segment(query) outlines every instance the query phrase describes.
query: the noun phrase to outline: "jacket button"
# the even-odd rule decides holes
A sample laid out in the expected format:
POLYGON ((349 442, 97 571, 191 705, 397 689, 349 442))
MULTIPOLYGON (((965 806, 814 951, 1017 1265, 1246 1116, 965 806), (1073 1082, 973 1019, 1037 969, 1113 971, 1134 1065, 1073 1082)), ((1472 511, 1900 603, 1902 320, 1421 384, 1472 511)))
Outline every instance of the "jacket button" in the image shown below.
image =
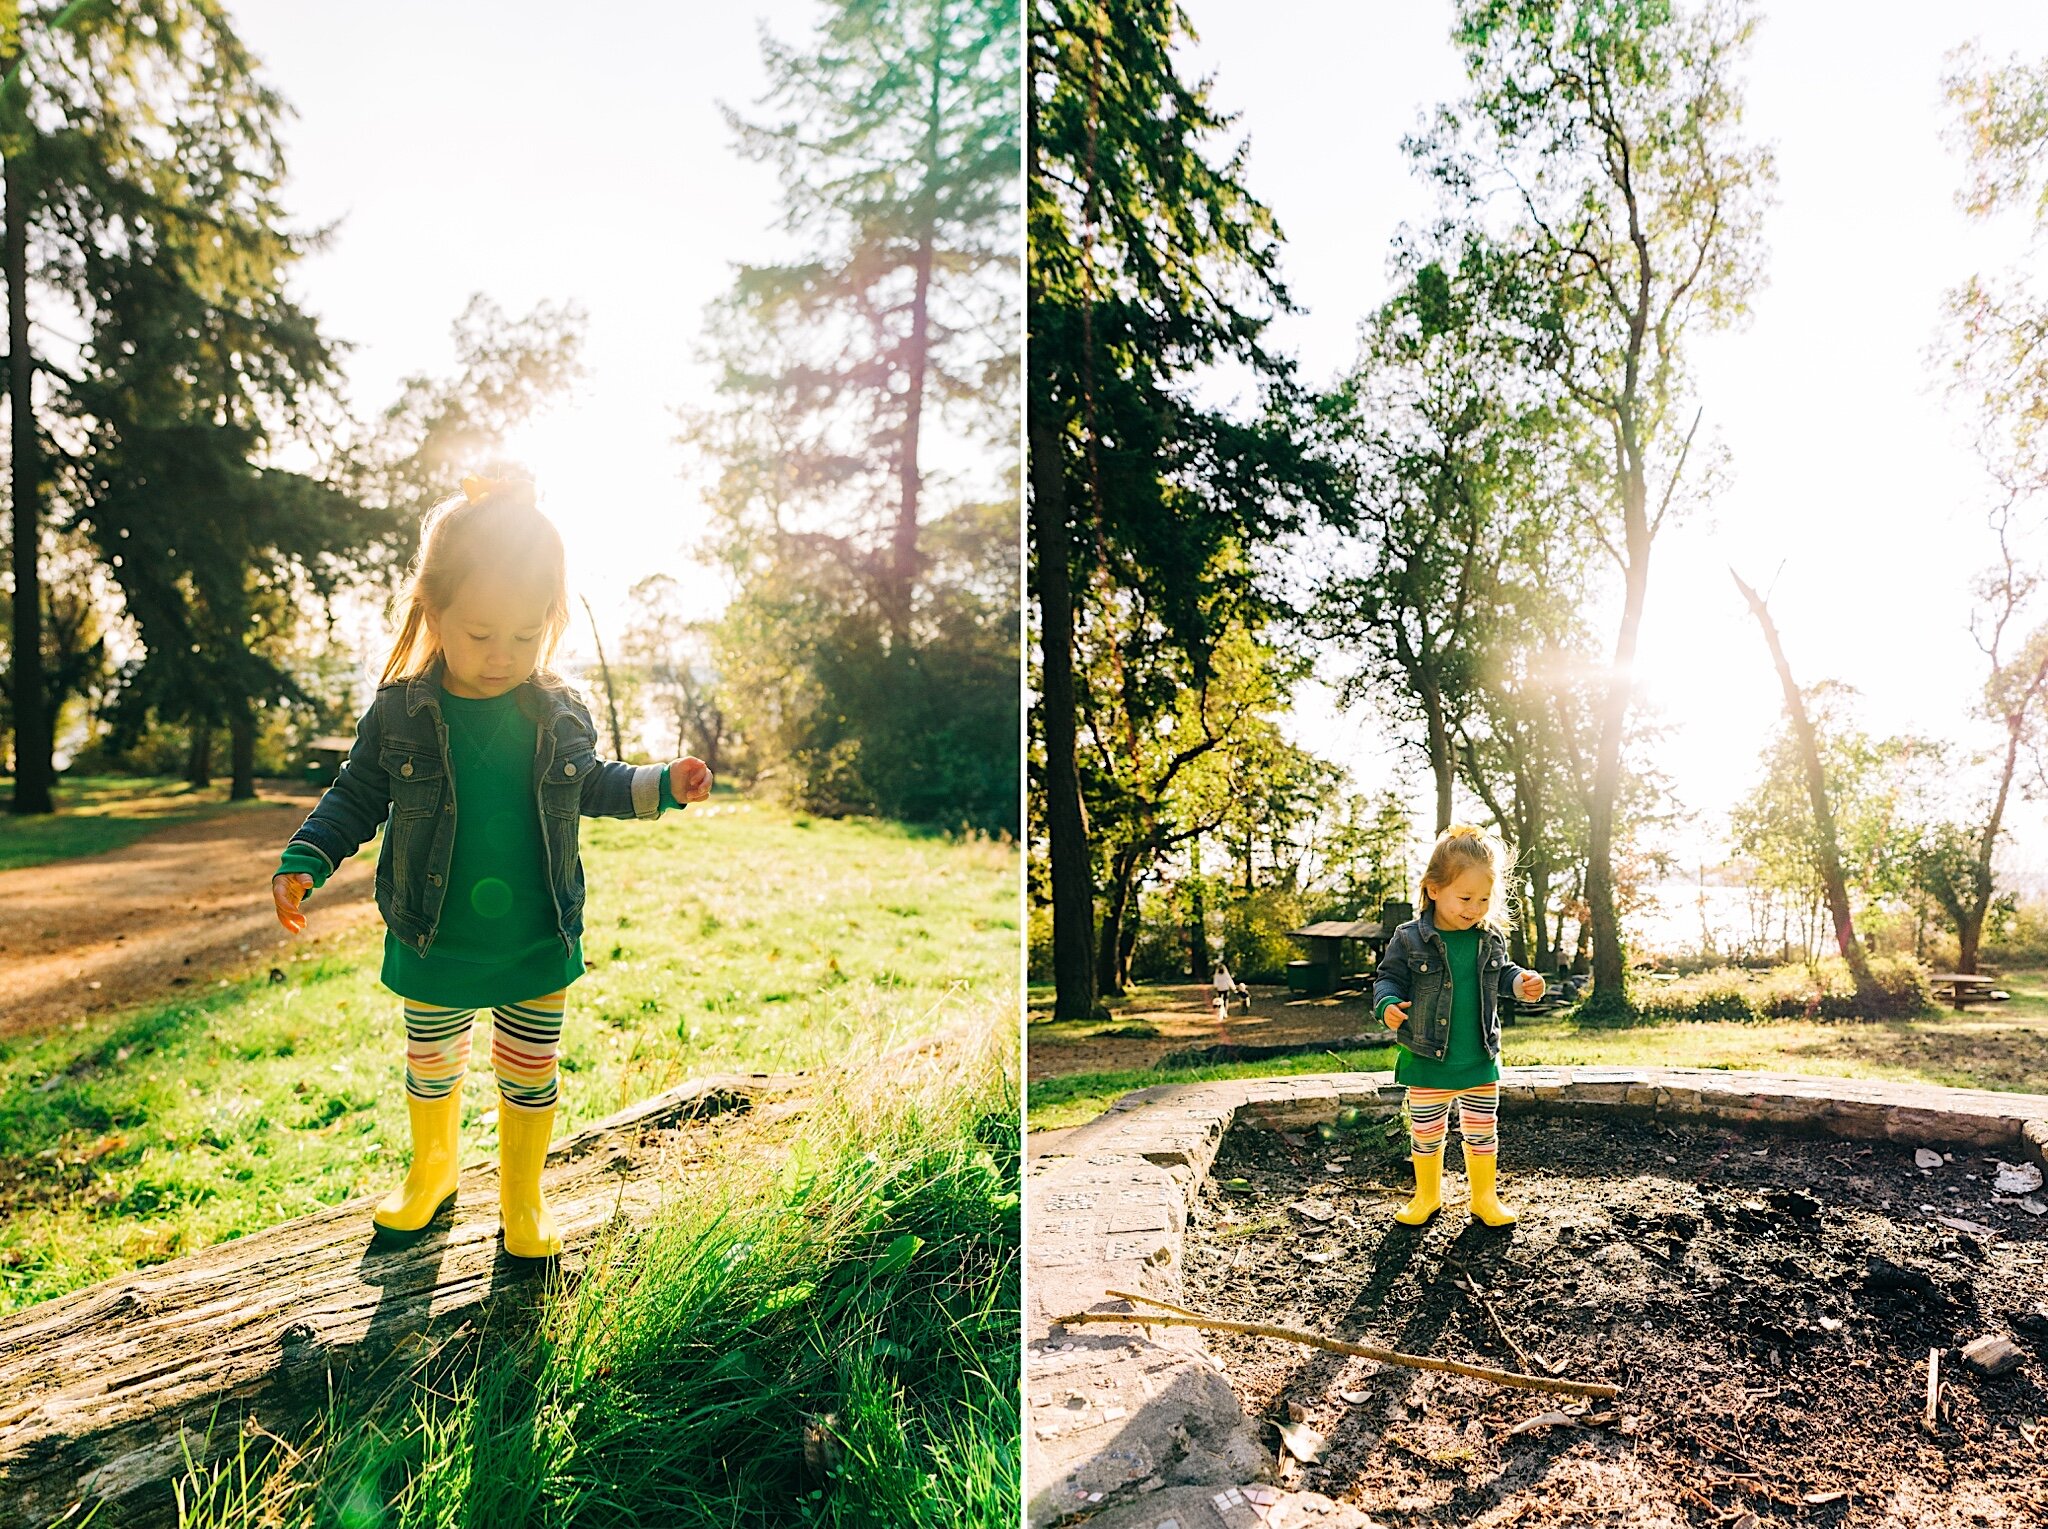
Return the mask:
POLYGON ((441 877, 437 874, 429 873, 429 882, 436 885, 441 885, 441 877))
POLYGON ((408 777, 413 774, 413 764, 409 759, 401 767, 401 774, 408 777))
POLYGON ((564 765, 564 772, 565 776, 572 777, 576 774, 576 767, 572 762, 564 765))
POLYGON ((453 803, 449 803, 444 805, 444 814, 452 814, 453 810, 453 803))

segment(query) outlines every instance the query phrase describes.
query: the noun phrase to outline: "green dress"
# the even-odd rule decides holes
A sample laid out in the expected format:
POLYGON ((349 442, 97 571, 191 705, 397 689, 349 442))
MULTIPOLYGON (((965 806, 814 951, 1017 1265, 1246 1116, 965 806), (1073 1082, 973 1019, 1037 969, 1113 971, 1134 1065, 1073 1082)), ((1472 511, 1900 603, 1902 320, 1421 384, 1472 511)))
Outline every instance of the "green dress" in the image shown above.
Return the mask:
POLYGON ((1438 928, 1448 954, 1452 999, 1451 1023, 1445 1056, 1440 1060, 1401 1048, 1395 1068, 1395 1080, 1404 1085, 1437 1089, 1464 1089, 1499 1081, 1498 1058, 1487 1053, 1481 1031, 1479 954, 1481 947, 1480 929, 1447 930, 1438 928))
MULTIPOLYGON (((441 701, 449 738, 457 828, 441 918, 429 949, 422 953, 387 930, 380 981, 404 998, 441 1007, 483 1008, 550 995, 575 981, 585 971, 580 938, 565 948, 549 891, 539 809, 532 790, 536 727, 519 710, 514 692, 482 699, 453 695, 443 687, 441 701)), ((325 880, 325 863, 306 846, 292 845, 283 853, 278 872, 309 872, 319 887, 325 880)), ((660 810, 678 806, 664 770, 660 780, 660 810)))

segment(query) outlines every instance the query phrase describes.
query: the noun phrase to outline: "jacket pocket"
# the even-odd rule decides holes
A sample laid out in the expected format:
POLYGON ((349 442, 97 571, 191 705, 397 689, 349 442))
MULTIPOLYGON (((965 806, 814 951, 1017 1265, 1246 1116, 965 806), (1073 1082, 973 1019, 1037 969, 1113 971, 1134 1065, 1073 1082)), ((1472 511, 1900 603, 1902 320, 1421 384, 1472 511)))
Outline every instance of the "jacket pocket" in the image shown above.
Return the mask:
POLYGON ((404 818, 426 817, 439 807, 445 772, 437 751, 400 744, 387 744, 380 748, 379 761, 387 777, 394 814, 404 818))
POLYGON ((553 816, 573 819, 580 814, 583 789, 597 767, 594 746, 579 740, 568 745, 549 765, 541 780, 541 797, 544 810, 553 816))

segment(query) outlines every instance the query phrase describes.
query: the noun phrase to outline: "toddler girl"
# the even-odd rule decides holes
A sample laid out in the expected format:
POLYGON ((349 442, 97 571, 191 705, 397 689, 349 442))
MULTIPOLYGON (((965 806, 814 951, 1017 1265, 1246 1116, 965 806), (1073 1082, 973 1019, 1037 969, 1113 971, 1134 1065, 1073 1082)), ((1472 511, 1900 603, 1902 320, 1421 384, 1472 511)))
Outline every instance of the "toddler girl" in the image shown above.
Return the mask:
POLYGON ((376 1233, 401 1239, 420 1232, 454 1196, 459 1168, 460 1093, 477 1009, 493 1013, 492 1063, 499 1090, 500 1209, 506 1252, 524 1258, 552 1257, 562 1245, 539 1186, 558 1098, 556 1055, 567 988, 582 972, 584 879, 577 841, 581 815, 646 818, 709 795, 712 775, 698 758, 640 767, 598 758, 596 729, 583 700, 546 666, 570 620, 563 549, 556 527, 537 509, 530 481, 464 478, 463 493, 433 506, 423 521, 420 550, 400 599, 403 625, 338 778, 285 846, 272 888, 279 921, 294 934, 306 929, 302 902, 382 826, 374 892, 386 929, 381 981, 401 998, 407 1039, 405 1080, 413 1152, 407 1178, 374 1208, 376 1233))
POLYGON ((1423 873, 1420 915, 1395 929, 1376 972, 1375 1013, 1393 1030, 1401 1047, 1394 1078, 1408 1087, 1404 1107, 1409 1120, 1416 1193, 1394 1218, 1405 1225, 1421 1225, 1441 1206, 1441 1165, 1450 1109, 1456 1101, 1469 1183, 1471 1213, 1490 1226, 1504 1226, 1518 1219, 1495 1195, 1500 1035, 1499 1000, 1511 993, 1533 1003, 1545 990, 1544 978, 1509 961, 1492 895, 1506 868, 1506 851, 1496 838, 1471 825, 1453 825, 1437 839, 1423 873))

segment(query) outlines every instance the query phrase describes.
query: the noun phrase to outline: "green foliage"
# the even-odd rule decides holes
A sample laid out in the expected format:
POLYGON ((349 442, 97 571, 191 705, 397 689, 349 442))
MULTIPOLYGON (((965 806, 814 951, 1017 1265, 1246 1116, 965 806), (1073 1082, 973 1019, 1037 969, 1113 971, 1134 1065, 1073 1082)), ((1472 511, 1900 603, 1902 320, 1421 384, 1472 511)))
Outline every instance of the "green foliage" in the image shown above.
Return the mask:
MULTIPOLYGON (((1838 682, 1822 682, 1805 691, 1806 708, 1815 733, 1843 873, 1850 890, 1866 905, 1904 896, 1924 880, 1922 835, 1911 824, 1911 805, 1919 776, 1937 753, 1927 741, 1910 737, 1874 738, 1855 725, 1852 714, 1855 690, 1838 682)), ((1764 896, 1796 906, 1814 906, 1824 898, 1821 846, 1800 746, 1788 720, 1761 753, 1762 774, 1750 793, 1731 812, 1732 846, 1747 863, 1750 885, 1764 896)))
POLYGON ((804 242, 791 263, 741 265, 731 292, 710 311, 710 358, 720 369, 718 406, 685 416, 683 438, 709 473, 710 557, 730 574, 736 596, 712 637, 716 705, 792 803, 825 815, 872 812, 943 828, 1019 833, 1015 770, 1019 723, 1014 475, 978 482, 926 473, 923 442, 950 421, 966 439, 1015 439, 1014 194, 1019 108, 1015 89, 1019 16, 1000 0, 938 0, 921 5, 835 0, 802 48, 763 39, 774 121, 753 124, 727 112, 746 154, 775 163, 783 188, 786 229, 804 242))
POLYGON ((1234 976, 1246 982, 1284 984, 1287 962, 1302 958, 1302 949, 1286 932, 1301 925, 1304 907, 1297 893, 1271 887, 1233 900, 1223 911, 1223 955, 1234 976))
POLYGON ((423 1526, 656 1523, 702 1529, 739 1523, 1011 1529, 1020 1500, 1021 1143, 1014 1046, 992 1012, 988 1043, 947 1064, 878 1076, 873 1066, 826 1070, 775 1174, 765 1144, 729 1138, 709 1179, 697 1174, 650 1228, 603 1237, 572 1290, 552 1281, 526 1323, 487 1325, 361 1386, 339 1380, 323 1413, 282 1451, 258 1461, 245 1448, 215 1466, 189 1464, 177 1482, 181 1529, 314 1529, 337 1522, 335 1503, 359 1503, 365 1521, 423 1526))
POLYGON ((1908 955, 1879 955, 1870 957, 1871 972, 1879 995, 1874 1008, 1860 1005, 1845 962, 1838 956, 1824 958, 1813 966, 1794 964, 1775 967, 1763 972, 1731 967, 1719 968, 1664 982, 1637 979, 1632 991, 1634 1014, 1639 1021, 1761 1021, 1806 1018, 1839 1019, 1875 1019, 1917 1014, 1931 1007, 1932 995, 1927 968, 1908 955))

